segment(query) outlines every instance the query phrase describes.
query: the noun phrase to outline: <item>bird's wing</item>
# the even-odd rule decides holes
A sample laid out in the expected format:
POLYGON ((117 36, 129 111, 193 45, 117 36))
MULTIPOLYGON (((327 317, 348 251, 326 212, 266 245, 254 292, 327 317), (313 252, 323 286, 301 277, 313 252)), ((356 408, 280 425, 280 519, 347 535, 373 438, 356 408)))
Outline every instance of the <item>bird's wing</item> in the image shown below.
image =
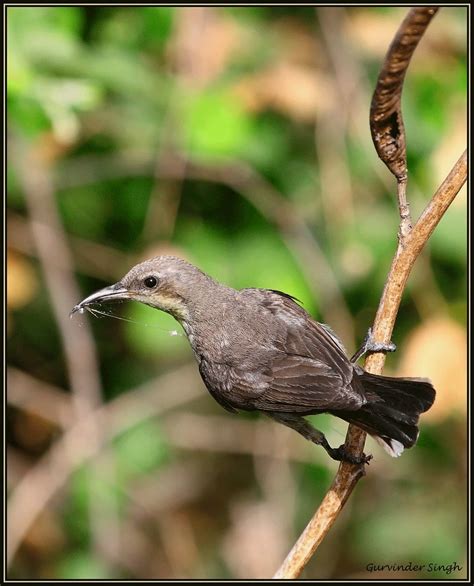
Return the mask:
POLYGON ((365 401, 364 396, 352 387, 353 367, 346 355, 342 344, 328 327, 313 320, 305 310, 288 297, 273 291, 265 291, 262 296, 263 302, 276 318, 282 320, 282 326, 277 330, 281 333, 273 342, 275 350, 265 368, 266 387, 252 400, 257 410, 307 413, 321 411, 343 409, 358 409, 365 401))

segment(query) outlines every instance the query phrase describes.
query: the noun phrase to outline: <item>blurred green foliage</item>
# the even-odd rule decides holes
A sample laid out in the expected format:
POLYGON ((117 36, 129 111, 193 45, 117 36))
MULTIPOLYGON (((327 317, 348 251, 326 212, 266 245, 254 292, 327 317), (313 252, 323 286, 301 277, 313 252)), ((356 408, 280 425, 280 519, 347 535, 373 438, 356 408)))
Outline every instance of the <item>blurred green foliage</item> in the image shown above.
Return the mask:
MULTIPOLYGON (((136 261, 168 251, 185 257, 233 287, 267 287, 292 293, 320 320, 345 322, 344 342, 353 349, 372 321, 396 244, 397 216, 394 181, 377 158, 369 138, 368 117, 371 92, 385 51, 406 9, 382 7, 329 8, 335 18, 309 7, 176 8, 91 6, 7 7, 8 129, 13 146, 8 168, 9 284, 8 363, 43 382, 69 389, 67 362, 47 288, 28 230, 29 215, 16 158, 24 148, 41 152, 54 180, 56 203, 72 252, 75 271, 84 295, 121 277, 136 261), (335 307, 330 285, 334 282, 347 313, 335 307), (320 253, 328 260, 328 266, 313 266, 320 253), (18 291, 31 288, 25 301, 18 291)), ((14 560, 10 575, 19 578, 250 578, 280 561, 328 488, 334 467, 315 449, 313 462, 291 462, 292 498, 281 487, 280 508, 292 517, 280 527, 283 549, 273 559, 269 543, 258 568, 247 551, 225 547, 239 526, 239 540, 260 548, 264 543, 238 525, 231 512, 246 498, 264 504, 273 492, 264 489, 256 455, 206 452, 196 435, 196 449, 172 446, 166 427, 147 418, 110 441, 105 454, 113 460, 113 475, 92 461, 72 472, 66 485, 47 508, 62 539, 44 550, 30 535, 14 560), (146 520, 130 511, 137 485, 156 478, 158 483, 177 463, 186 466, 194 460, 212 481, 166 514, 152 512, 146 520), (98 549, 94 517, 99 509, 115 510, 119 526, 143 533, 154 553, 134 563, 108 557, 98 549)), ((305 578, 366 578, 367 563, 457 563, 466 568, 465 513, 464 420, 443 410, 423 429, 419 447, 394 462, 379 454, 338 523, 307 570, 305 578)), ((464 148, 466 96, 466 8, 443 8, 421 43, 408 74, 403 100, 410 174, 409 198, 416 217, 464 148)), ((193 359, 180 327, 169 317, 140 305, 113 307, 113 314, 128 321, 91 318, 99 358, 105 403, 193 359)), ((462 330, 466 318, 466 196, 460 196, 438 226, 404 299, 394 335, 399 348, 430 319, 442 316, 462 330)), ((25 410, 9 408, 9 449, 30 466, 57 436, 58 429, 51 425, 44 444, 25 410)), ((316 421, 334 443, 343 441, 344 427, 321 415, 316 421)), ((188 411, 225 416, 204 392, 188 411)), ((201 436, 211 433, 218 451, 227 426, 203 427, 201 436)), ((444 578, 443 573, 420 573, 409 578, 444 578)), ((465 373, 457 372, 456 386, 463 388, 465 373)), ((463 411, 464 399, 460 394, 452 399, 463 411)), ((386 362, 396 372, 397 355, 386 362)), ((439 397, 450 392, 438 386, 439 397)))

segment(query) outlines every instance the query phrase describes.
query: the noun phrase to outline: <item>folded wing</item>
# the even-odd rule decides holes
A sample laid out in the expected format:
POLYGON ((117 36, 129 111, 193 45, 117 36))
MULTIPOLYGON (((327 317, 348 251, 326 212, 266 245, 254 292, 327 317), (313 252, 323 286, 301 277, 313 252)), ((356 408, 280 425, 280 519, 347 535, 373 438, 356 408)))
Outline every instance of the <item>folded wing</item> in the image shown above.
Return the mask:
POLYGON ((315 322, 307 312, 290 298, 275 291, 264 291, 262 293, 268 309, 284 322, 284 327, 279 329, 280 335, 274 341, 275 351, 265 369, 265 377, 267 384, 253 400, 255 409, 306 414, 338 409, 355 410, 365 403, 362 389, 353 378, 353 366, 345 354, 343 346, 332 331, 326 326, 315 322))

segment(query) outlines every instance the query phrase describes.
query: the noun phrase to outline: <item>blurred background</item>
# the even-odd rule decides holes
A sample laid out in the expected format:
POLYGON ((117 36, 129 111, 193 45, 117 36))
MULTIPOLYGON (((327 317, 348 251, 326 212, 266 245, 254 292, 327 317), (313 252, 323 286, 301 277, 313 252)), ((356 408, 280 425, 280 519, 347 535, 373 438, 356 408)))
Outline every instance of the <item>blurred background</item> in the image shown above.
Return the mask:
MULTIPOLYGON (((369 133, 369 104, 381 62, 407 8, 313 8, 307 7, 237 8, 87 7, 8 7, 8 263, 7 332, 8 346, 7 463, 10 578, 265 578, 274 574, 330 485, 338 465, 294 432, 253 414, 229 415, 214 402, 202 384, 187 341, 173 318, 135 303, 113 306, 110 316, 68 315, 73 305, 96 289, 117 281, 134 263, 165 252, 182 256, 229 285, 275 288, 295 295, 318 320, 330 324, 353 353, 372 322, 395 248, 398 222, 395 181, 375 153, 369 133)), ((366 447, 375 457, 337 522, 304 572, 305 578, 466 578, 466 233, 466 191, 462 190, 444 217, 411 274, 393 335, 399 351, 387 357, 386 374, 431 377, 438 392, 436 404, 422 419, 419 444, 398 460, 391 459, 369 438, 366 447), (367 564, 426 564, 420 572, 367 572, 367 564), (457 563, 461 570, 427 569, 430 562, 436 566, 457 563)), ((403 99, 409 166, 408 196, 415 219, 466 147, 466 8, 442 8, 426 32, 408 70, 403 99)), ((346 424, 321 415, 316 422, 335 446, 344 441, 346 424)))

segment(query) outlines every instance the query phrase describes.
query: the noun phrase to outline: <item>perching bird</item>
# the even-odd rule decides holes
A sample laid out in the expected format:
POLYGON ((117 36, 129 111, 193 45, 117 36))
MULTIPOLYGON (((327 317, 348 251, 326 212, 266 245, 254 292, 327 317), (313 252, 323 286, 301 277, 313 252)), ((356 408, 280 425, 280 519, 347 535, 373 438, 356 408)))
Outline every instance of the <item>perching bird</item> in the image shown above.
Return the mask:
MULTIPOLYGON (((251 288, 237 290, 219 283, 188 262, 174 256, 159 256, 136 265, 116 284, 97 291, 75 306, 71 313, 81 312, 90 305, 124 299, 138 301, 171 314, 183 327, 197 360, 203 381, 214 399, 229 411, 258 411, 296 430, 307 439, 323 446, 332 458, 359 464, 367 462, 370 457, 363 455, 358 458, 346 452, 343 446, 332 448, 323 434, 312 426, 303 416, 327 412, 353 423, 373 436, 394 457, 417 442, 419 415, 430 408, 435 398, 435 391, 428 379, 394 378, 367 373, 353 362, 363 351, 349 360, 341 343, 328 326, 317 322, 290 295, 274 290, 251 288)), ((378 345, 368 350, 390 350, 394 348, 378 345)))

